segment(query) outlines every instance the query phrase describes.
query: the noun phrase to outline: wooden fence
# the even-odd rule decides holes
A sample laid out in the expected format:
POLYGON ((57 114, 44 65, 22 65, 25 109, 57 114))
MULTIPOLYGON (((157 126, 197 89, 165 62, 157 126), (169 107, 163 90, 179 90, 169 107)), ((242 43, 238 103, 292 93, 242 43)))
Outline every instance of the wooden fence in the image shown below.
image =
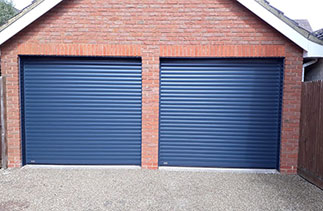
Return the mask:
POLYGON ((300 140, 299 153, 299 159, 298 174, 323 189, 323 81, 316 81, 314 82, 309 82, 303 83, 302 88, 301 120, 300 140))
POLYGON ((5 129, 5 78, 0 76, 0 168, 7 168, 7 156, 6 139, 5 134, 6 136, 5 129))
MULTIPOLYGON (((2 156, 3 154, 2 149, 2 145, 3 145, 1 140, 0 145, 0 169, 2 166, 2 156)), ((0 131, 2 131, 2 125, 0 120, 0 131)), ((0 85, 0 94, 2 92, 2 88, 0 85)), ((0 116, 1 116, 3 112, 2 112, 0 108, 0 116)))

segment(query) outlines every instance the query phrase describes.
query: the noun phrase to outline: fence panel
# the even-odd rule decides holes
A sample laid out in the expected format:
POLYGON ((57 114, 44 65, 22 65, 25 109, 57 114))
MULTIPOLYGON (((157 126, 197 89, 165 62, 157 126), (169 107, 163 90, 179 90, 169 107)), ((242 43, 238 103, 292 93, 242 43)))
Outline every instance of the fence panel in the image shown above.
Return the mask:
POLYGON ((303 83, 302 88, 302 94, 301 117, 301 124, 299 148, 299 157, 298 174, 323 189, 323 81, 317 81, 313 82, 309 82, 303 83))
MULTIPOLYGON (((2 144, 3 146, 2 141, 1 139, 0 144, 0 168, 2 168, 2 153, 3 155, 2 150, 2 144)), ((0 121, 0 131, 2 131, 2 121, 0 121)), ((0 93, 2 93, 2 87, 0 84, 0 93)), ((0 118, 2 115, 2 109, 0 109, 0 118)), ((0 137, 2 140, 2 133, 0 133, 1 137, 0 137)), ((2 79, 0 76, 0 81, 1 83, 1 79, 2 79)))
POLYGON ((5 87, 5 78, 0 76, 0 167, 3 168, 7 168, 7 149, 6 134, 6 130, 5 125, 6 127, 5 121, 6 117, 5 116, 6 112, 5 111, 6 105, 5 92, 6 94, 5 87))

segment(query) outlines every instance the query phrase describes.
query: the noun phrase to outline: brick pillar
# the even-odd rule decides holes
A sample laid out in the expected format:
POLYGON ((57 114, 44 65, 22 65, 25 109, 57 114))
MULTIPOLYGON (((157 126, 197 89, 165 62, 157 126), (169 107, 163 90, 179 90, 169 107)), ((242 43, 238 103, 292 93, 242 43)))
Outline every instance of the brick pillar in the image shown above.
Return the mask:
POLYGON ((302 54, 302 50, 294 45, 287 48, 285 61, 284 76, 284 85, 282 122, 281 144, 280 163, 280 172, 283 174, 297 174, 298 157, 300 117, 301 93, 301 88, 302 84, 301 80, 302 76, 302 69, 303 59, 300 55, 302 54))
POLYGON ((22 163, 21 149, 20 112, 19 79, 18 58, 17 53, 15 49, 15 45, 11 42, 7 42, 7 44, 1 48, 1 66, 2 76, 6 77, 6 126, 8 157, 8 167, 11 168, 17 167, 21 167, 22 163))
POLYGON ((142 168, 149 169, 158 169, 158 148, 159 140, 158 136, 159 120, 159 47, 149 46, 142 50, 142 168))

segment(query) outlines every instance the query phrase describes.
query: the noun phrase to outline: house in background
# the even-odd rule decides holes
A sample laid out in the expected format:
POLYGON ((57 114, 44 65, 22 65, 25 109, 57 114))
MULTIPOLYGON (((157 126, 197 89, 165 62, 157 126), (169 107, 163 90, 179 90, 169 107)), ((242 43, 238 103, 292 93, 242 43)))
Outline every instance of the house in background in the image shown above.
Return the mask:
POLYGON ((296 19, 294 20, 298 25, 298 26, 310 32, 314 32, 313 31, 312 27, 310 23, 307 19, 296 19))
MULTIPOLYGON (((312 81, 323 80, 323 59, 319 58, 319 59, 307 60, 305 61, 309 64, 305 66, 305 81, 312 81)), ((321 29, 312 33, 312 34, 323 42, 323 29, 321 29)))
POLYGON ((297 164, 300 122, 301 87, 304 61, 323 58, 323 42, 264 1, 224 0, 205 1, 202 5, 199 0, 157 1, 126 1, 86 0, 39 0, 24 10, 6 25, 0 28, 0 39, 2 75, 7 78, 7 119, 8 155, 9 167, 18 167, 28 164, 91 165, 135 165, 151 169, 163 167, 211 167, 268 169, 286 174, 296 174, 297 164))
MULTIPOLYGON (((312 58, 308 58, 304 59, 304 77, 303 81, 310 81, 323 80, 323 60, 318 58, 310 59, 312 58)), ((322 41, 318 43, 323 43, 323 29, 318 30, 314 32, 308 20, 304 19, 296 19, 298 20, 294 20, 299 27, 304 29, 320 40, 322 41)))

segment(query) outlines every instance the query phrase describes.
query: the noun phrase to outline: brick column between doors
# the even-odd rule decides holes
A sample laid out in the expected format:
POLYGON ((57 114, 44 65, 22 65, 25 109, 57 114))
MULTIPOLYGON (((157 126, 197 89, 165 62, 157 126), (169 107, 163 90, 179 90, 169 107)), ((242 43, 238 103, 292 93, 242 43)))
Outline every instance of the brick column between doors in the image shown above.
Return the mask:
POLYGON ((149 169, 158 169, 158 148, 159 140, 158 136, 159 130, 159 50, 158 46, 148 46, 142 50, 142 168, 149 169))

